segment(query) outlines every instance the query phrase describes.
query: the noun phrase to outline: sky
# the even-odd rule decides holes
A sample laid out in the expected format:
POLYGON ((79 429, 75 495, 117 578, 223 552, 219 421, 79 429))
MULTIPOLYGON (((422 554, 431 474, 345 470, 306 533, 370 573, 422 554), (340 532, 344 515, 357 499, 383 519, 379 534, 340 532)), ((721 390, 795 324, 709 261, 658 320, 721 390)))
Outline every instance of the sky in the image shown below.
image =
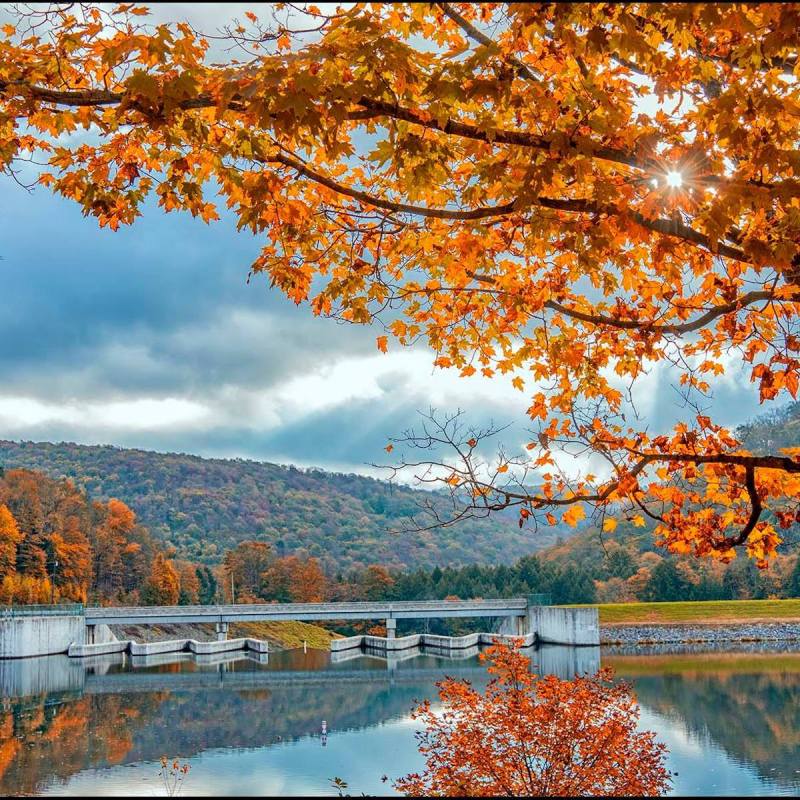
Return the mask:
MULTIPOLYGON (((113 232, 82 216, 77 205, 40 188, 30 193, 0 174, 0 438, 104 444, 225 457, 240 457, 380 475, 369 464, 384 461, 386 440, 418 422, 417 411, 465 409, 471 422, 514 423, 504 442, 510 447, 527 440, 524 413, 529 398, 511 387, 510 379, 458 378, 457 373, 432 369, 433 354, 423 345, 405 349, 391 342, 388 355, 376 350, 377 329, 314 318, 307 307, 296 307, 260 276, 247 283, 248 268, 261 246, 250 233, 237 233, 231 215, 210 226, 185 214, 165 214, 152 203, 134 226, 113 232)), ((734 363, 710 406, 720 422, 734 425, 758 413, 757 396, 734 363)), ((639 410, 661 426, 681 415, 668 371, 655 367, 637 389, 639 410)), ((257 4, 226 6, 226 17, 217 4, 158 6, 159 17, 187 17, 206 32, 257 4)))

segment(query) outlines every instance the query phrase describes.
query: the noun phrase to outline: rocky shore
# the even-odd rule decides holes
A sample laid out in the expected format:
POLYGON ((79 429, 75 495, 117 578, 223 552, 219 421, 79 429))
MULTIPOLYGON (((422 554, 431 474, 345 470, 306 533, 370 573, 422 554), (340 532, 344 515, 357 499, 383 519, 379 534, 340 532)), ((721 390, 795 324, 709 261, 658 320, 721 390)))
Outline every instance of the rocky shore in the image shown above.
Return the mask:
POLYGON ((789 622, 749 622, 745 623, 681 624, 671 623, 667 624, 601 625, 600 636, 601 645, 642 645, 708 643, 788 641, 800 641, 800 620, 789 622))

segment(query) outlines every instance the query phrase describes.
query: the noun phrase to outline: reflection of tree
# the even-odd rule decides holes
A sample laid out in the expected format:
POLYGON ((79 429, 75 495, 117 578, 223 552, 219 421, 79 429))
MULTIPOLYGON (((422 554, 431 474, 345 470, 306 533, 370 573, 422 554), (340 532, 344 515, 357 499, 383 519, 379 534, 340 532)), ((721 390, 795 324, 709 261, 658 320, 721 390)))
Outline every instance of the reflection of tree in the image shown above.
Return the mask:
MULTIPOLYGON (((16 700, 4 699, 0 708, 0 794, 34 794, 50 780, 63 781, 83 769, 144 761, 156 761, 165 753, 187 759, 212 748, 258 748, 318 733, 324 718, 331 734, 348 729, 361 729, 406 715, 417 700, 436 697, 432 673, 459 675, 461 663, 446 664, 425 654, 396 668, 395 678, 366 658, 329 667, 327 654, 310 652, 307 656, 287 652, 271 660, 269 673, 290 669, 321 670, 327 681, 277 684, 234 690, 226 686, 169 690, 171 677, 200 669, 190 662, 134 671, 162 677, 158 691, 125 691, 115 694, 52 693, 16 700), (356 671, 363 673, 356 681, 343 677, 356 671), (418 670, 429 670, 424 676, 414 677, 418 670)), ((784 659, 750 654, 743 658, 730 656, 700 657, 620 657, 604 659, 623 678, 633 680, 641 705, 676 721, 701 738, 707 735, 733 758, 752 765, 765 778, 789 787, 797 786, 796 757, 800 743, 800 671, 784 659)), ((237 662, 228 666, 228 671, 262 673, 260 665, 237 662)), ((479 687, 486 678, 470 677, 479 687)))
POLYGON ((153 720, 167 693, 157 692, 136 696, 115 695, 95 696, 79 696, 61 693, 29 697, 19 700, 4 700, 0 713, 0 794, 36 794, 39 787, 48 779, 65 780, 82 769, 123 763, 139 730, 153 720))
MULTIPOLYGON (((98 694, 55 693, 4 701, 0 709, 0 794, 34 794, 50 780, 63 781, 81 770, 142 761, 156 761, 165 753, 187 759, 211 748, 257 748, 319 733, 322 719, 326 720, 329 732, 368 727, 409 713, 417 700, 435 696, 434 679, 409 677, 393 683, 385 671, 364 670, 365 680, 277 685, 237 691, 222 687, 187 691, 169 691, 170 677, 176 670, 194 671, 195 664, 167 664, 156 671, 163 675, 165 691, 98 694)), ((458 668, 441 670, 458 674, 458 668)), ((307 661, 304 666, 313 670, 315 666, 307 661)))
MULTIPOLYGON (((751 656, 753 663, 751 672, 726 670, 723 665, 718 671, 689 671, 658 675, 634 675, 636 693, 641 705, 685 724, 688 731, 701 737, 707 735, 733 758, 753 766, 762 778, 796 788, 798 784, 797 756, 800 745, 800 673, 761 668, 756 656, 751 656)), ((623 658, 613 660, 618 676, 626 678, 623 658)))

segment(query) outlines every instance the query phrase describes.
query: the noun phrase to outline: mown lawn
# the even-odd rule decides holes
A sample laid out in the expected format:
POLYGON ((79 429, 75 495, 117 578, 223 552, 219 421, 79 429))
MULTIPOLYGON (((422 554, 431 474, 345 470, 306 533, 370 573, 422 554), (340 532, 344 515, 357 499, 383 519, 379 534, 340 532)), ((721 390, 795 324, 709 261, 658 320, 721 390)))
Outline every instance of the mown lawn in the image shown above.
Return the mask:
POLYGON ((780 600, 697 601, 681 602, 625 603, 598 605, 600 624, 684 623, 706 623, 739 621, 800 620, 800 599, 780 600))

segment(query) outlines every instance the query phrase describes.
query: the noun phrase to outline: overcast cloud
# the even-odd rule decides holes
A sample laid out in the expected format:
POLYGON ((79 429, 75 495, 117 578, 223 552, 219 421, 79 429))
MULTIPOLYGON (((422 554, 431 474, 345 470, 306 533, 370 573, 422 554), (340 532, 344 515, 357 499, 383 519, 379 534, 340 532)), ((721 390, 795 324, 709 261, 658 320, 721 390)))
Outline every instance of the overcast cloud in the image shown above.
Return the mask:
MULTIPOLYGON (((458 379, 457 374, 432 370, 432 354, 423 347, 405 351, 395 344, 387 356, 376 352, 376 329, 312 318, 308 307, 297 308, 259 277, 247 284, 248 267, 260 246, 250 234, 237 233, 231 217, 209 226, 186 215, 164 214, 152 204, 134 227, 112 232, 83 217, 76 205, 40 189, 30 194, 0 175, 0 309, 0 438, 107 443, 209 455, 240 456, 370 473, 368 462, 380 460, 387 438, 416 423, 416 409, 468 409, 473 421, 517 422, 507 443, 512 446, 524 437, 527 397, 511 388, 508 380, 458 379)), ((636 393, 641 409, 660 428, 681 414, 667 371, 656 368, 636 393)), ((734 425, 758 412, 756 401, 735 363, 730 376, 718 389, 713 408, 722 422, 734 425)), ((207 30, 223 23, 218 7, 194 6, 194 22, 207 30)), ((159 6, 158 17, 171 17, 174 12, 159 6)))

